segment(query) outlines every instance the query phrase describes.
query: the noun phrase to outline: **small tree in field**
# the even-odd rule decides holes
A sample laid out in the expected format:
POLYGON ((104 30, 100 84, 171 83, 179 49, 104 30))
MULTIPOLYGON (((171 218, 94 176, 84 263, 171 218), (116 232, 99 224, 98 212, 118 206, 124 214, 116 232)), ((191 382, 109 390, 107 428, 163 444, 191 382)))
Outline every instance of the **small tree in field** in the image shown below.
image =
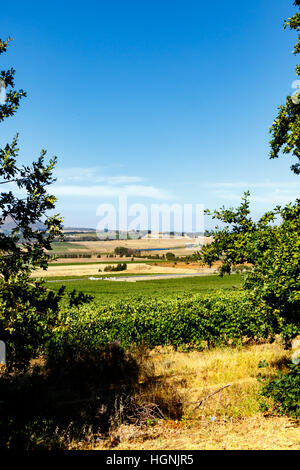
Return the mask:
MULTIPOLYGON (((9 368, 26 366, 29 360, 37 355, 47 343, 51 336, 51 330, 57 321, 58 302, 62 294, 62 289, 56 294, 46 289, 41 281, 37 281, 30 278, 31 271, 39 267, 46 270, 49 257, 45 250, 51 249, 51 241, 61 234, 62 221, 57 215, 47 216, 48 211, 54 209, 56 198, 47 192, 47 187, 54 181, 52 173, 56 161, 55 157, 47 163, 45 157, 47 152, 43 149, 38 159, 29 166, 23 166, 18 163, 18 135, 11 142, 7 143, 4 148, 0 149, 0 186, 2 190, 0 198, 0 338, 5 341, 7 348, 7 356, 9 368), (7 221, 12 223, 13 228, 10 233, 4 232, 1 228, 7 221)), ((6 88, 7 94, 5 103, 0 105, 0 122, 14 114, 18 107, 22 97, 27 95, 22 91, 14 91, 14 74, 16 72, 12 69, 7 71, 1 71, 0 75, 2 82, 6 88)), ((0 41, 0 54, 7 51, 8 41, 0 41)))

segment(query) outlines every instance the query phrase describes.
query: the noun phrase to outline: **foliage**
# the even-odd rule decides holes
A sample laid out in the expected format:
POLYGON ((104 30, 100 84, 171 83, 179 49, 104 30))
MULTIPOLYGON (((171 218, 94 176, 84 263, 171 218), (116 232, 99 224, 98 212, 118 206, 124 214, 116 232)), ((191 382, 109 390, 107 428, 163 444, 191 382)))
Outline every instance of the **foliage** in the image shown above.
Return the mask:
MULTIPOLYGON (((13 115, 15 113, 19 106, 21 98, 26 96, 26 93, 22 90, 16 91, 14 88, 14 79, 15 71, 12 67, 11 69, 6 71, 2 70, 0 73, 0 83, 8 90, 9 90, 6 94, 6 100, 4 104, 0 105, 0 123, 6 118, 13 115)), ((5 41, 0 39, 0 55, 6 52, 11 38, 9 38, 5 41)))
POLYGON ((8 358, 8 362, 7 366, 11 369, 15 368, 24 369, 32 357, 34 357, 41 353, 45 352, 52 338, 52 330, 56 326, 57 322, 58 303, 65 289, 62 287, 55 293, 46 289, 43 284, 37 281, 32 284, 27 284, 23 279, 18 282, 1 281, 0 302, 0 324, 1 338, 6 344, 8 358))
MULTIPOLYGON (((299 333, 300 321, 299 315, 300 309, 300 199, 282 208, 278 206, 272 211, 267 212, 256 223, 250 218, 248 191, 242 199, 241 205, 236 209, 222 209, 213 213, 205 212, 222 223, 222 227, 217 227, 211 234, 213 238, 213 244, 204 247, 199 257, 202 262, 210 265, 217 260, 221 260, 220 275, 228 274, 239 265, 246 263, 253 265, 253 269, 245 277, 244 288, 249 294, 249 300, 253 305, 253 309, 267 316, 273 316, 279 319, 281 333, 287 343, 299 333)), ((294 96, 287 97, 285 106, 279 107, 279 113, 270 131, 272 135, 270 158, 277 158, 281 152, 294 155, 298 160, 291 168, 296 174, 300 174, 300 95, 299 91, 294 96)), ((278 405, 278 409, 284 412, 299 414, 299 371, 291 365, 290 373, 268 383, 263 389, 263 393, 274 398, 278 405)), ((300 13, 298 12, 286 21, 285 26, 298 31, 298 41, 293 52, 297 55, 300 51, 300 13)), ((296 71, 300 77, 300 66, 298 65, 296 71)), ((299 7, 300 1, 296 0, 294 4, 299 7)))
POLYGON ((60 318, 63 328, 58 328, 56 332, 56 343, 85 344, 87 348, 102 345, 118 340, 125 349, 134 345, 144 345, 150 348, 157 346, 171 345, 176 348, 198 348, 213 347, 223 345, 237 345, 250 340, 272 339, 276 333, 280 331, 281 325, 280 321, 276 316, 258 313, 253 307, 246 294, 239 292, 226 293, 222 292, 218 292, 208 295, 185 295, 163 299, 148 299, 147 302, 142 298, 131 297, 131 299, 104 303, 95 301, 91 306, 85 305, 75 310, 66 305, 60 309, 60 318))
POLYGON ((217 260, 221 260, 220 275, 228 274, 238 265, 245 263, 253 264, 253 269, 245 275, 244 286, 255 305, 263 312, 268 312, 281 317, 288 323, 286 330, 282 330, 287 339, 297 335, 299 324, 300 298, 299 290, 300 284, 300 200, 283 208, 279 207, 265 214, 256 223, 251 219, 248 199, 249 193, 245 193, 241 205, 236 209, 223 209, 208 214, 222 222, 222 227, 217 227, 212 233, 214 240, 212 244, 204 246, 199 256, 202 262, 210 265, 217 260), (278 217, 282 219, 278 224, 278 217))
MULTIPOLYGON (((0 185, 9 185, 6 191, 1 192, 0 199, 0 227, 7 220, 12 221, 14 226, 11 233, 0 233, 0 324, 1 338, 6 342, 9 367, 25 367, 26 363, 40 351, 41 345, 45 346, 51 329, 55 323, 55 318, 58 308, 58 304, 63 292, 62 288, 56 293, 47 291, 42 282, 31 280, 30 275, 32 270, 39 267, 46 269, 49 257, 45 250, 51 248, 51 241, 61 233, 62 221, 57 215, 47 216, 46 213, 55 207, 55 197, 47 193, 47 188, 53 181, 52 172, 56 161, 55 157, 46 164, 45 159, 46 151, 42 150, 40 157, 30 166, 19 166, 18 161, 17 136, 0 151, 0 185)), ((14 113, 18 107, 20 98, 25 95, 23 91, 17 92, 13 90, 14 86, 13 81, 14 70, 0 72, 1 76, 7 86, 11 88, 6 103, 0 106, 0 121, 14 113)), ((8 43, 0 40, 0 54, 6 51, 8 43)))
POLYGON ((75 289, 71 291, 69 295, 69 303, 70 307, 74 307, 72 306, 78 307, 83 304, 86 303, 91 302, 94 298, 93 296, 86 294, 80 291, 81 292, 77 292, 75 289))
POLYGON ((129 257, 135 254, 136 252, 136 250, 125 247, 119 246, 121 247, 116 247, 114 250, 114 254, 119 256, 121 257, 126 256, 124 257, 129 257))
MULTIPOLYGON (((277 377, 270 379, 263 378, 259 375, 259 380, 262 385, 260 392, 261 397, 266 397, 271 400, 272 410, 280 414, 286 414, 294 418, 300 418, 300 367, 294 364, 288 364, 288 373, 283 373, 279 370, 277 377)), ((264 411, 270 409, 271 405, 265 399, 261 403, 261 409, 264 411)))
MULTIPOLYGON (((219 290, 230 291, 234 291, 240 287, 242 280, 242 275, 234 274, 231 276, 222 277, 215 275, 153 280, 146 280, 146 273, 144 279, 137 282, 112 282, 102 278, 98 281, 90 280, 87 278, 81 280, 81 276, 72 278, 71 276, 64 281, 59 277, 53 278, 54 282, 47 282, 47 286, 53 290, 57 290, 63 285, 68 293, 73 289, 77 288, 87 294, 93 295, 97 300, 103 303, 110 303, 114 301, 124 300, 129 301, 138 297, 142 297, 146 303, 149 298, 160 300, 184 295, 205 294, 212 293, 219 290)), ((114 274, 106 273, 105 278, 114 274)), ((118 276, 129 275, 125 272, 118 276)))
MULTIPOLYGON (((287 96, 285 105, 279 107, 279 112, 270 130, 272 136, 270 157, 271 159, 279 157, 280 151, 284 154, 291 154, 300 160, 300 96, 299 90, 292 96, 287 96)), ((298 12, 285 22, 285 28, 289 27, 289 28, 298 32, 298 39, 293 52, 297 55, 300 51, 300 13, 298 12)), ((298 160, 296 163, 291 166, 291 170, 296 174, 300 174, 300 164, 298 160)), ((299 77, 300 75, 300 65, 296 65, 296 72, 299 77)), ((300 0, 295 0, 294 5, 300 7, 300 0)))
POLYGON ((104 268, 104 271, 107 272, 117 272, 127 270, 127 264, 125 263, 117 263, 117 265, 116 266, 112 265, 109 265, 104 268))

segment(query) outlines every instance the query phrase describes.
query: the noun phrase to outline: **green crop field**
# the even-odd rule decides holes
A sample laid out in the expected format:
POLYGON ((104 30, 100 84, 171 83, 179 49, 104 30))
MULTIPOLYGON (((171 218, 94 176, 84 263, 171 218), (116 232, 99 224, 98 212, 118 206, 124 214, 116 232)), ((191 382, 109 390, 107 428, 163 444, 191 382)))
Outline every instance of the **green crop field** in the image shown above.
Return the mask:
POLYGON ((53 242, 51 245, 53 251, 56 252, 62 252, 72 250, 87 250, 87 247, 81 244, 65 242, 53 242))
MULTIPOLYGON (((98 261, 70 262, 63 262, 51 261, 48 266, 60 266, 58 267, 67 266, 79 266, 100 264, 109 265, 115 265, 121 262, 126 262, 126 264, 145 264, 145 263, 153 265, 163 262, 165 262, 165 260, 140 260, 129 261, 125 259, 117 259, 119 260, 108 258, 104 261, 98 261)), ((169 265, 172 266, 172 264, 169 265)))
POLYGON ((242 275, 236 273, 235 275, 220 277, 216 275, 211 275, 200 277, 179 278, 175 279, 141 281, 135 282, 98 281, 75 279, 55 283, 47 282, 48 287, 54 290, 58 290, 62 285, 66 286, 67 292, 75 289, 94 296, 98 299, 105 301, 119 300, 135 296, 140 296, 154 298, 163 298, 177 295, 187 293, 193 294, 198 293, 207 293, 222 289, 228 290, 237 288, 241 285, 242 279, 242 275))

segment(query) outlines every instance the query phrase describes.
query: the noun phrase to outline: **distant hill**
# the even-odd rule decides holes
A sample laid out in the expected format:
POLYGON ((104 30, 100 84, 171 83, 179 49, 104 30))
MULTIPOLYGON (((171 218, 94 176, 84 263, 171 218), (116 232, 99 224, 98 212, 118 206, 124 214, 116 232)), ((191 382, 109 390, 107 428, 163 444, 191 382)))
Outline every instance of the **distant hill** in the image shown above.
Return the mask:
POLYGON ((63 227, 63 233, 87 233, 96 232, 96 229, 92 228, 88 228, 74 227, 63 227))
MULTIPOLYGON (((7 216, 5 220, 1 225, 0 223, 0 233, 10 233, 16 226, 16 224, 12 218, 13 217, 7 216)), ((69 227, 63 227, 63 233, 90 233, 95 232, 97 231, 93 228, 69 227)), ((46 229, 45 225, 41 222, 35 224, 33 224, 32 227, 37 230, 46 230, 46 229)))
MULTIPOLYGON (((0 233, 2 233, 9 234, 16 226, 16 224, 12 217, 9 216, 8 215, 2 224, 0 224, 0 233)), ((47 229, 46 228, 45 226, 42 222, 38 222, 38 223, 32 225, 32 226, 35 230, 39 230, 43 231, 47 229)))

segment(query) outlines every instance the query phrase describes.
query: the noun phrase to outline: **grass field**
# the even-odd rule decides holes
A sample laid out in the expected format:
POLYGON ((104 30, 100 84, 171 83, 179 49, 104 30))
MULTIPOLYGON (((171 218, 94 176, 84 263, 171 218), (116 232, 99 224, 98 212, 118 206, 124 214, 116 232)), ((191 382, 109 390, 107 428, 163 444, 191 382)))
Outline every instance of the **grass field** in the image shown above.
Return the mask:
POLYGON ((150 254, 162 254, 175 249, 178 256, 185 256, 191 254, 199 249, 199 243, 210 243, 212 239, 208 237, 194 238, 183 237, 185 238, 146 238, 135 240, 100 240, 96 238, 94 241, 86 241, 80 240, 80 242, 73 241, 69 242, 54 242, 52 245, 53 251, 59 253, 71 251, 78 252, 85 250, 92 252, 103 253, 113 253, 116 248, 121 246, 146 252, 150 250, 150 254), (188 244, 190 247, 186 247, 188 244), (157 249, 160 251, 155 251, 157 249))
MULTIPOLYGON (((224 347, 201 351, 176 351, 169 347, 157 347, 149 351, 149 366, 145 362, 144 367, 153 369, 157 382, 153 389, 142 389, 141 400, 148 398, 152 402, 154 397, 165 393, 167 398, 171 394, 183 398, 183 416, 179 419, 162 419, 142 425, 120 423, 116 425, 109 435, 98 436, 97 443, 87 436, 86 441, 70 443, 69 449, 79 449, 84 448, 98 450, 110 449, 119 450, 208 450, 212 449, 217 450, 267 450, 300 449, 299 421, 283 416, 276 416, 271 412, 263 413, 259 407, 259 384, 257 378, 259 372, 258 365, 260 361, 268 361, 269 367, 262 372, 270 377, 279 370, 285 371, 286 365, 289 360, 290 352, 285 350, 278 337, 274 343, 250 344, 235 348, 224 347), (210 397, 199 406, 200 400, 210 397)), ((201 293, 206 294, 221 290, 236 290, 242 285, 243 273, 221 277, 215 275, 170 279, 142 281, 131 283, 74 279, 53 283, 48 282, 48 287, 55 290, 64 284, 68 292, 75 289, 94 296, 98 300, 104 303, 116 300, 129 299, 135 296, 147 299, 174 297, 178 295, 201 293)), ((120 273, 125 276, 129 273, 120 273)))
POLYGON ((60 259, 61 260, 52 261, 49 263, 50 267, 57 266, 61 267, 64 266, 78 266, 91 265, 95 264, 99 265, 103 264, 104 265, 110 264, 108 265, 115 265, 119 263, 123 263, 126 262, 126 264, 145 264, 146 261, 148 263, 146 264, 154 265, 158 263, 159 263, 163 264, 164 260, 144 260, 146 259, 137 260, 137 259, 133 261, 131 259, 123 258, 117 258, 119 259, 112 258, 114 259, 110 259, 103 261, 99 261, 99 259, 94 259, 94 261, 84 261, 84 259, 79 260, 75 259, 75 261, 73 261, 65 262, 60 259))
POLYGON ((64 284, 68 292, 74 289, 83 291, 85 293, 93 296, 104 301, 119 300, 133 295, 147 297, 161 297, 174 296, 185 293, 206 293, 222 289, 232 289, 237 288, 241 285, 242 279, 242 275, 236 273, 235 275, 220 277, 216 275, 212 275, 200 277, 194 277, 174 279, 141 281, 134 283, 129 283, 105 281, 77 280, 64 282, 48 283, 49 288, 56 290, 64 284))
POLYGON ((185 412, 182 420, 162 420, 144 427, 132 425, 121 424, 108 439, 102 439, 93 449, 138 450, 196 450, 243 450, 300 449, 299 422, 288 418, 260 412, 258 395, 259 387, 257 379, 259 361, 267 360, 270 365, 266 375, 275 374, 278 368, 283 368, 288 358, 288 353, 279 342, 271 344, 252 345, 241 349, 215 349, 204 352, 189 352, 185 353, 162 348, 152 351, 150 357, 154 363, 156 376, 162 377, 179 390, 185 402, 185 412), (226 385, 229 386, 212 396, 199 407, 199 401, 226 385))
POLYGON ((53 251, 56 252, 63 252, 71 250, 85 250, 89 249, 85 246, 81 244, 70 242, 53 242, 51 245, 53 251))

